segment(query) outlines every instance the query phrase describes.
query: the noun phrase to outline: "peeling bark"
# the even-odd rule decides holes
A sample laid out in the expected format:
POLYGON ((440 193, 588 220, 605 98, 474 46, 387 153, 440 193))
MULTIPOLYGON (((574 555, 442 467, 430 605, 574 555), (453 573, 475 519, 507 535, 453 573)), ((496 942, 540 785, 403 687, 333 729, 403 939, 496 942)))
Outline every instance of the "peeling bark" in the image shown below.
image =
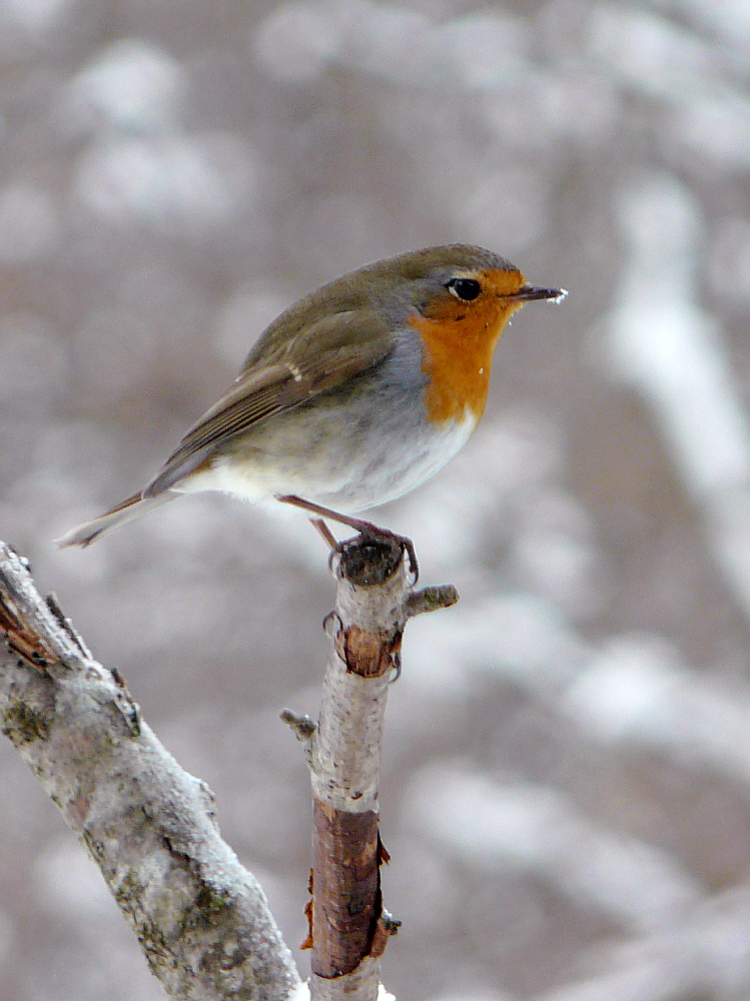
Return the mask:
POLYGON ((331 643, 318 726, 313 728, 309 719, 285 712, 284 717, 306 745, 313 790, 313 863, 311 925, 312 966, 311 995, 317 1001, 346 998, 352 1001, 374 1001, 378 997, 380 961, 389 936, 395 933, 399 924, 383 909, 379 867, 388 857, 379 840, 378 790, 385 710, 389 684, 399 676, 401 639, 406 621, 413 615, 452 604, 458 597, 451 586, 414 592, 407 559, 409 541, 362 537, 343 544, 333 557, 331 566, 338 582, 335 610, 326 620, 331 643))
POLYGON ((270 912, 261 887, 218 834, 212 795, 207 786, 181 769, 143 720, 121 677, 96 663, 52 596, 45 601, 35 589, 26 563, 0 542, 0 624, 5 642, 0 644, 0 720, 3 729, 99 867, 119 907, 137 935, 152 970, 171 998, 193 1001, 279 1001, 293 997, 301 985, 294 963, 270 912))
MULTIPOLYGON (((212 794, 205 784, 182 770, 145 723, 121 676, 96 662, 52 595, 43 600, 34 587, 27 563, 0 542, 0 725, 99 867, 120 908, 134 930, 153 971, 171 998, 189 1001, 287 1001, 308 996, 267 905, 262 889, 218 835, 212 794)), ((312 898, 311 902, 312 996, 319 1001, 374 1001, 379 995, 380 957, 399 924, 382 907, 379 866, 389 858, 378 837, 378 787, 385 707, 389 684, 399 675, 401 637, 408 617, 455 603, 453 587, 413 590, 405 554, 412 544, 385 535, 381 539, 359 538, 342 545, 331 563, 338 582, 335 610, 326 624, 332 640, 318 724, 285 710, 282 716, 303 743, 312 777, 314 809, 312 898)))

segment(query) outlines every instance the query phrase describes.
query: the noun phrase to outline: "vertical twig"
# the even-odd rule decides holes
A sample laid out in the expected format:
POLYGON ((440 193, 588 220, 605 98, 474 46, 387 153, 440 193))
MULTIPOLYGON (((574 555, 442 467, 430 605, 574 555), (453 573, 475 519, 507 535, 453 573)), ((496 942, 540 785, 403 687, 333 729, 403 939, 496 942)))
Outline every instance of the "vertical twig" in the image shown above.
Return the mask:
POLYGON ((375 1001, 380 986, 380 960, 388 939, 398 925, 382 907, 379 866, 388 858, 380 842, 378 792, 385 709, 390 681, 399 675, 402 631, 409 616, 449 605, 458 599, 454 588, 446 587, 413 592, 404 540, 384 538, 358 538, 342 545, 332 559, 332 569, 338 582, 335 609, 326 622, 331 641, 318 726, 286 711, 284 718, 308 744, 313 794, 313 857, 311 926, 312 968, 311 993, 314 1001, 375 1001))

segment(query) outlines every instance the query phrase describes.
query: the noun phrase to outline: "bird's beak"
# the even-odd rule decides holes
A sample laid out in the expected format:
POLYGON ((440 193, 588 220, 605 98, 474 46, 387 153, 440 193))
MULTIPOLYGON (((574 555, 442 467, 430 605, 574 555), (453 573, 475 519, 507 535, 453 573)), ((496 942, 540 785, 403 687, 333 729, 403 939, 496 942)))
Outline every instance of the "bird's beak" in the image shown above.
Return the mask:
POLYGON ((557 303, 561 301, 566 297, 568 293, 566 289, 558 288, 542 288, 524 284, 519 287, 515 293, 510 294, 507 298, 518 302, 525 302, 535 300, 548 300, 557 303))

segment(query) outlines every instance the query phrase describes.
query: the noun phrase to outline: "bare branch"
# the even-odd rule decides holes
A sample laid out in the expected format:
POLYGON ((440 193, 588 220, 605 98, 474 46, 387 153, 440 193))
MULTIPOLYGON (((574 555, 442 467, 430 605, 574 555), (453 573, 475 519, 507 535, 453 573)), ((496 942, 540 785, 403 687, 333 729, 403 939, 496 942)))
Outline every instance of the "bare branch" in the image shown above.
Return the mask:
POLYGON ((400 673, 400 648, 404 626, 410 616, 454 603, 458 596, 453 588, 436 588, 415 594, 407 554, 412 551, 410 542, 377 529, 379 536, 366 535, 338 546, 331 565, 338 582, 335 609, 326 622, 332 640, 318 725, 286 711, 284 718, 304 743, 312 774, 313 804, 313 859, 311 925, 312 967, 311 994, 315 1001, 374 1001, 378 997, 380 961, 390 935, 395 934, 398 924, 383 908, 379 866, 389 858, 379 839, 378 792, 384 719, 389 684, 400 673))
POLYGON ((137 935, 153 971, 171 998, 200 1001, 278 1001, 292 997, 301 989, 297 970, 270 912, 262 889, 218 834, 212 795, 205 784, 183 771, 150 730, 120 676, 96 663, 52 596, 45 601, 35 589, 26 563, 0 542, 0 624, 5 642, 0 645, 0 715, 3 729, 99 867, 118 904, 137 935))

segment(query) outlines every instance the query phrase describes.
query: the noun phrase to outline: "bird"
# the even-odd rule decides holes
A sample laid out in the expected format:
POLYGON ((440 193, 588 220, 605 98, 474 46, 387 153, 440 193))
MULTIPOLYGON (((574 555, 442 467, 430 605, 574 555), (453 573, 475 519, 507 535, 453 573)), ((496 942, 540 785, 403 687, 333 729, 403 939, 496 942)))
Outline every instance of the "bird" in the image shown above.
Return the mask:
POLYGON ((73 529, 57 541, 60 546, 85 546, 152 509, 188 492, 221 491, 253 502, 275 498, 342 521, 361 532, 374 526, 353 516, 408 493, 438 472, 466 443, 485 411, 495 346, 508 321, 525 303, 536 300, 562 301, 566 289, 531 286, 518 268, 500 255, 477 246, 451 244, 412 251, 365 266, 325 284, 286 309, 259 337, 230 388, 187 432, 155 476, 143 488, 95 519, 73 529))

